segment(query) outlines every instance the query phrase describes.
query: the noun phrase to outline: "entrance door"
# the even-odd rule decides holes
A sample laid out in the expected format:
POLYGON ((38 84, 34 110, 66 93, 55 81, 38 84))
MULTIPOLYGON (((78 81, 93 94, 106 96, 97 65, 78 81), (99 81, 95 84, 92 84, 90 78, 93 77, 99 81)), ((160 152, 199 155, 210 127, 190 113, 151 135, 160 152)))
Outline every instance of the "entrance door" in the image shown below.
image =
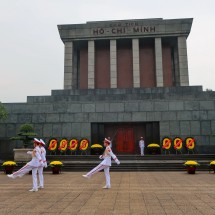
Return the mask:
POLYGON ((116 135, 116 149, 117 153, 134 153, 135 146, 134 135, 134 129, 132 128, 119 128, 116 135))

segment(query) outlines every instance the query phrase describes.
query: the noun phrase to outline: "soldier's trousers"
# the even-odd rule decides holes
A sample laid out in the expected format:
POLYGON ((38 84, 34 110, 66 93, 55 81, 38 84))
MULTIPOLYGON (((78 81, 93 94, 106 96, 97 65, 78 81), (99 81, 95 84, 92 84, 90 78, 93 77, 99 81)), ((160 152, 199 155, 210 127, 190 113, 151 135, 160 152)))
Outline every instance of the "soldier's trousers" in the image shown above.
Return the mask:
POLYGON ((28 171, 32 171, 33 188, 33 189, 37 189, 37 171, 38 167, 31 166, 27 164, 26 165, 22 167, 22 168, 17 171, 13 173, 13 177, 15 178, 17 177, 21 177, 28 173, 30 172, 28 171))
POLYGON ((97 166, 85 175, 89 176, 87 177, 90 177, 96 173, 102 170, 104 170, 106 181, 106 186, 110 187, 111 186, 110 183, 110 174, 109 172, 110 166, 105 165, 101 164, 100 164, 97 166))
POLYGON ((41 166, 39 167, 38 168, 39 182, 39 186, 42 187, 44 187, 44 183, 43 170, 43 166, 41 166))

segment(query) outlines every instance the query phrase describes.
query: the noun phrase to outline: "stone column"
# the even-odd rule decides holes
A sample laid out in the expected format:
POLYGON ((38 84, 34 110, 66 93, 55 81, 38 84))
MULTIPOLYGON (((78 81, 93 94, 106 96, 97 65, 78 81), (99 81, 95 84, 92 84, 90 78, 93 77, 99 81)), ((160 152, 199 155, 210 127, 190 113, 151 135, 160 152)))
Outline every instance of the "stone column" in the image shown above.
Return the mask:
POLYGON ((184 36, 180 36, 182 37, 178 37, 178 51, 179 67, 179 72, 180 86, 189 86, 188 68, 187 51, 186 41, 186 37, 184 36))
POLYGON ((95 42, 93 41, 88 41, 88 89, 94 89, 95 87, 95 42))
POLYGON ((175 86, 180 86, 180 82, 179 69, 179 64, 178 59, 179 61, 178 56, 178 50, 177 46, 175 47, 174 48, 174 57, 175 71, 174 78, 175 76, 175 86))
POLYGON ((133 64, 133 87, 140 87, 140 68, 139 61, 140 63, 139 58, 139 39, 132 39, 132 48, 133 64))
POLYGON ((65 42, 64 59, 64 89, 72 89, 73 67, 73 42, 65 42))
POLYGON ((155 60, 156 76, 156 86, 159 87, 163 87, 163 72, 162 55, 162 42, 161 38, 155 38, 155 60))
POLYGON ((117 88, 117 51, 116 40, 110 40, 110 87, 113 88, 117 88))

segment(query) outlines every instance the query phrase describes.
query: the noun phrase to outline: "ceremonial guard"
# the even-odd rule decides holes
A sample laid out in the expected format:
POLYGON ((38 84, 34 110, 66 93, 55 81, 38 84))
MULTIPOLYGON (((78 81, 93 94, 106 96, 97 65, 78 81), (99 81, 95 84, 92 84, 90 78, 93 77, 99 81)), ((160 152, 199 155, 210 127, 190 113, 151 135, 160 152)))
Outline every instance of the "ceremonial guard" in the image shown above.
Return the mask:
POLYGON ((43 169, 44 167, 47 168, 46 153, 46 151, 44 147, 45 146, 45 142, 41 139, 40 140, 40 145, 39 145, 41 153, 41 157, 42 159, 43 165, 42 165, 38 167, 39 183, 38 189, 43 189, 44 187, 44 182, 43 169))
POLYGON ((110 137, 106 138, 110 141, 110 145, 109 145, 112 149, 112 141, 110 137))
POLYGON ((110 170, 111 162, 111 156, 118 165, 121 163, 120 162, 117 158, 113 153, 110 146, 111 142, 109 139, 105 138, 104 141, 104 145, 106 148, 104 152, 99 158, 104 160, 97 166, 85 175, 82 177, 89 178, 94 174, 104 169, 105 176, 106 180, 106 185, 102 188, 107 189, 111 188, 110 177, 109 168, 110 170))
POLYGON ((140 152, 141 152, 141 156, 145 155, 144 154, 145 143, 143 137, 141 137, 139 142, 140 152))
POLYGON ((12 174, 7 175, 9 178, 13 178, 14 179, 18 177, 21 177, 27 173, 32 170, 32 173, 33 187, 30 191, 34 192, 38 191, 37 176, 37 171, 39 166, 43 165, 42 159, 41 156, 41 152, 39 147, 40 141, 36 138, 34 138, 34 147, 33 151, 28 151, 27 154, 31 154, 32 156, 32 160, 29 162, 19 170, 15 172, 12 174))

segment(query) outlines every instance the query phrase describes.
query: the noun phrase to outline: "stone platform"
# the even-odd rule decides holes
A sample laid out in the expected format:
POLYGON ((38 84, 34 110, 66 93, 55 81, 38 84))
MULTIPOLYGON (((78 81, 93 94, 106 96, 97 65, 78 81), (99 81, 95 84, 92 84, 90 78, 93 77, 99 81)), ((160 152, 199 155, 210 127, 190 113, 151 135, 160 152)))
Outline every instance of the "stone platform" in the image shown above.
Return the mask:
MULTIPOLYGON (((215 154, 169 154, 165 155, 147 155, 143 156, 137 155, 119 155, 117 156, 121 163, 120 165, 116 165, 116 164, 113 160, 111 169, 118 172, 125 171, 125 172, 130 171, 184 171, 185 167, 182 165, 188 160, 193 160, 198 161, 200 165, 198 168, 200 170, 208 171, 209 168, 208 165, 211 161, 215 159, 215 154)), ((75 155, 77 156, 71 155, 47 155, 47 160, 49 161, 58 160, 63 161, 64 165, 64 171, 86 171, 92 168, 96 165, 101 162, 97 155, 75 155)))
POLYGON ((89 180, 82 177, 83 172, 64 172, 59 175, 53 175, 47 171, 44 175, 45 177, 45 189, 34 193, 28 191, 32 185, 32 180, 30 174, 14 180, 7 177, 1 171, 0 176, 0 214, 3 215, 60 215, 102 215, 109 214, 124 215, 128 214, 137 215, 180 215, 184 214, 189 215, 210 215, 215 214, 215 193, 214 174, 206 172, 198 172, 194 175, 190 175, 183 172, 111 172, 112 189, 107 190, 100 189, 104 184, 104 177, 103 173, 99 173, 89 180))

